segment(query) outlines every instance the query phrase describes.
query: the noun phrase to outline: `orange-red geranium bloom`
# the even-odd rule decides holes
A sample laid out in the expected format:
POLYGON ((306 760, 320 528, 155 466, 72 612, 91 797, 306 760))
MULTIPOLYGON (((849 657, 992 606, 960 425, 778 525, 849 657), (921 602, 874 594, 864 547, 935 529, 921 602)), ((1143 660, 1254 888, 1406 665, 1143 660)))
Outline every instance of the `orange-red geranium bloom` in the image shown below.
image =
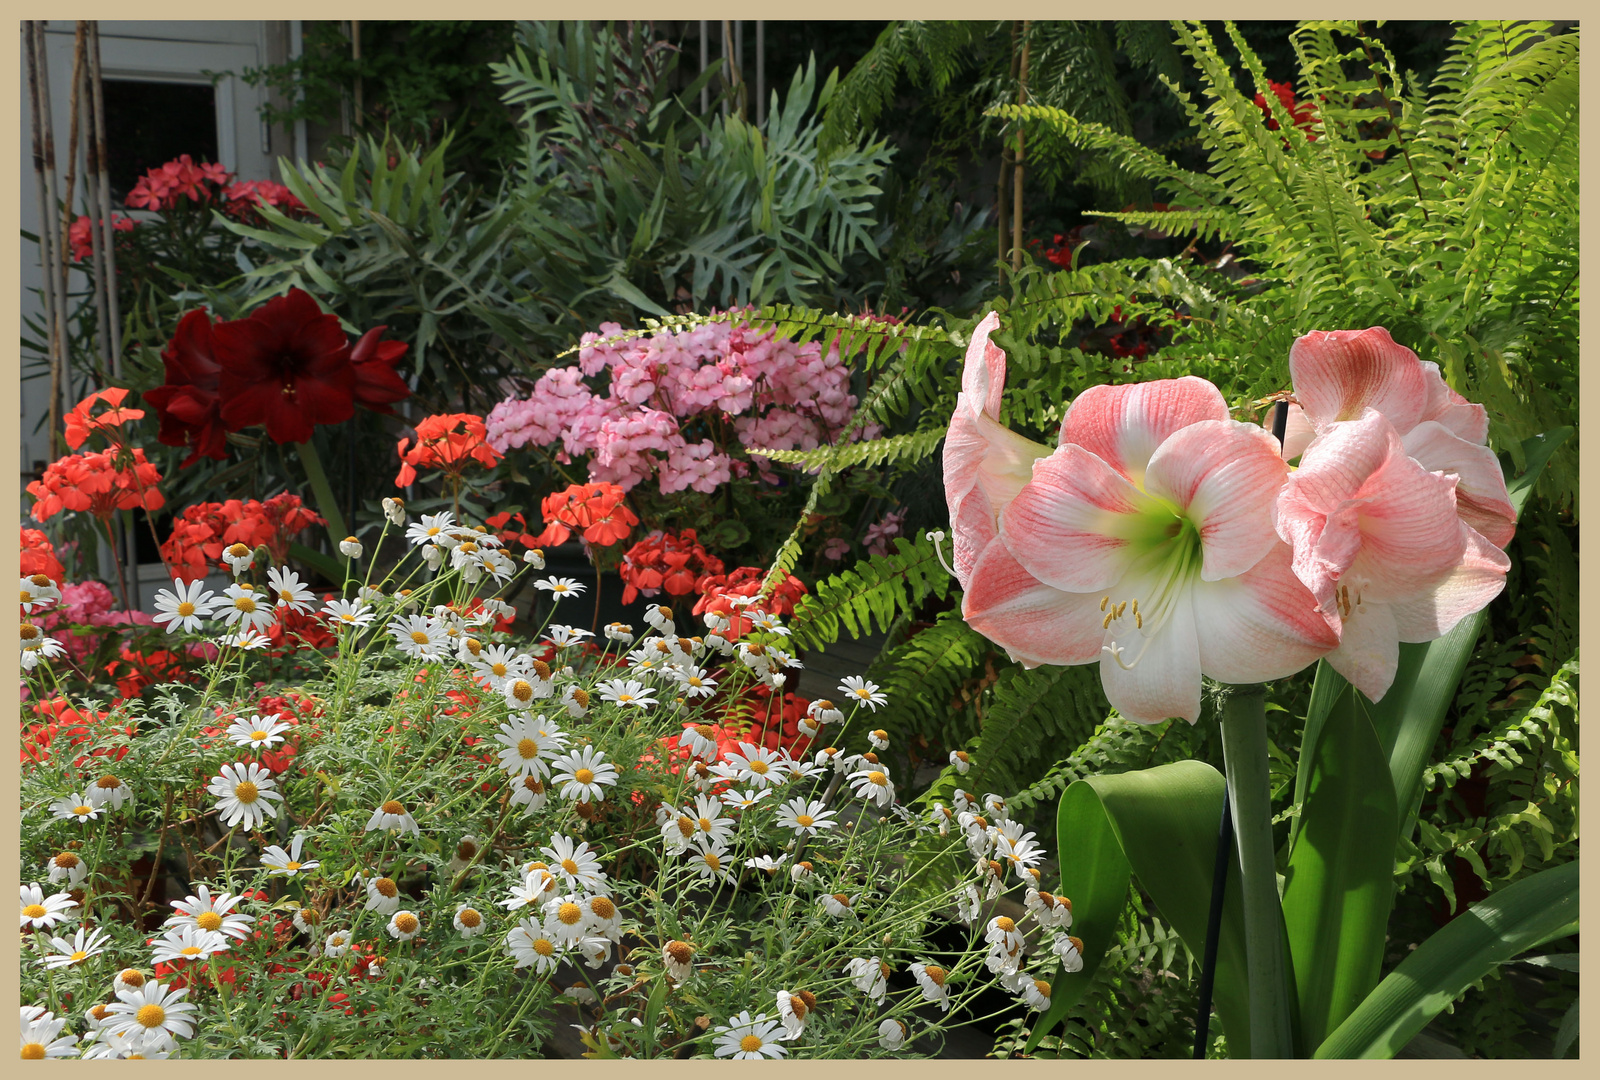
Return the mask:
POLYGON ((632 546, 623 557, 619 570, 626 586, 623 596, 623 604, 631 604, 641 592, 647 596, 654 596, 663 590, 673 596, 684 596, 696 591, 696 583, 702 576, 723 574, 723 561, 708 553, 698 542, 695 530, 686 529, 678 534, 657 531, 632 546))
POLYGON ((46 535, 38 530, 22 528, 20 532, 21 550, 21 575, 30 577, 37 574, 43 574, 58 584, 64 579, 64 568, 56 555, 53 547, 46 535))
POLYGON ((486 442, 487 430, 482 418, 472 414, 441 414, 425 418, 416 425, 417 445, 408 451, 409 438, 399 440, 398 448, 402 466, 396 480, 396 487, 404 487, 415 482, 418 467, 439 469, 458 477, 469 461, 475 460, 487 468, 492 468, 502 459, 501 454, 486 442))
POLYGON ((65 417, 65 438, 69 448, 76 450, 96 431, 118 429, 123 423, 143 418, 146 413, 141 409, 122 408, 121 404, 130 391, 123 388, 113 388, 93 393, 78 403, 65 417), (97 401, 103 401, 112 407, 97 415, 91 415, 90 410, 97 401))
POLYGON ((625 538, 640 519, 625 505, 623 488, 615 484, 604 482, 573 484, 564 491, 553 494, 542 500, 541 509, 548 527, 535 539, 540 546, 554 546, 564 543, 575 529, 582 529, 584 538, 592 545, 607 547, 625 538))
POLYGON ((146 460, 142 450, 134 449, 131 453, 108 451, 81 453, 64 457, 48 466, 41 480, 30 483, 26 489, 37 499, 31 515, 42 522, 63 510, 86 511, 105 521, 114 511, 139 507, 149 510, 159 509, 165 502, 159 488, 161 476, 156 466, 146 460))

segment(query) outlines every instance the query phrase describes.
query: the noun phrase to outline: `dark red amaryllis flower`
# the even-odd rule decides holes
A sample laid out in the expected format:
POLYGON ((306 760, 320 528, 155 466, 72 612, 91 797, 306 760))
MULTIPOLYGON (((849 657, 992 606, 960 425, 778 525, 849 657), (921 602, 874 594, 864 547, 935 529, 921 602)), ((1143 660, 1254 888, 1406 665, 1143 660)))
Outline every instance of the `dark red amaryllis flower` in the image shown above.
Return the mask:
POLYGON ((336 316, 323 313, 312 296, 297 288, 261 307, 247 318, 216 325, 213 329, 214 350, 221 367, 222 420, 230 430, 263 423, 270 438, 277 442, 309 442, 315 424, 340 423, 353 416, 355 375, 350 362, 351 348, 336 316))
POLYGON ((159 421, 158 440, 167 446, 192 446, 192 452, 182 464, 186 468, 202 455, 218 459, 226 458, 225 429, 222 422, 219 390, 221 370, 213 350, 213 327, 208 311, 200 309, 189 313, 181 320, 167 349, 162 353, 166 383, 141 395, 144 401, 157 410, 159 421))
POLYGON ((387 326, 378 326, 364 333, 351 350, 350 359, 354 377, 353 394, 356 404, 389 415, 395 414, 390 405, 411 396, 410 387, 393 369, 410 347, 404 342, 379 340, 387 326))

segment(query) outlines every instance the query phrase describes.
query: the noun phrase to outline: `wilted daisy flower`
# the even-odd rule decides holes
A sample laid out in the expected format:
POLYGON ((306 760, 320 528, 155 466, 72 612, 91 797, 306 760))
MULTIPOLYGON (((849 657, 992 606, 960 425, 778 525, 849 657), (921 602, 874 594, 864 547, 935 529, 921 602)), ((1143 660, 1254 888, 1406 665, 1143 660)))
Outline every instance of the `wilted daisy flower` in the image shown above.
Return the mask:
POLYGON ((83 794, 74 793, 68 796, 54 801, 50 808, 55 819, 60 820, 77 820, 84 823, 98 818, 100 807, 83 794))
POLYGON ((867 704, 874 712, 879 705, 887 704, 887 697, 880 693, 877 685, 858 676, 847 676, 839 686, 839 690, 851 700, 860 704, 867 704))
POLYGON ((68 1020, 64 1017, 58 1019, 51 1013, 35 1007, 23 1007, 21 1018, 21 1060, 38 1060, 76 1056, 77 1036, 71 1034, 61 1035, 62 1029, 68 1020))
MULTIPOLYGON (((405 534, 406 539, 417 546, 433 543, 445 536, 455 523, 452 515, 448 510, 434 514, 423 514, 418 522, 412 523, 405 534)), ((403 521, 403 505, 399 512, 403 521)), ((395 521, 397 525, 401 522, 395 521)))
POLYGON ((253 715, 248 719, 236 718, 225 733, 236 746, 270 749, 278 743, 284 741, 284 736, 280 733, 291 729, 290 723, 281 719, 281 714, 272 714, 265 717, 253 715))
POLYGON ((138 990, 145 986, 147 980, 145 975, 140 970, 132 968, 127 968, 118 973, 113 982, 113 993, 118 994, 125 990, 138 990))
POLYGON ((155 600, 157 613, 152 620, 158 624, 167 624, 167 631, 172 634, 179 631, 198 632, 202 627, 202 619, 211 615, 217 603, 217 598, 214 592, 205 589, 203 581, 184 582, 174 579, 174 591, 158 590, 155 600))
POLYGON ((168 990, 165 984, 153 981, 136 990, 122 990, 117 993, 119 1001, 107 1007, 113 1018, 107 1024, 104 1030, 130 1041, 135 1049, 144 1051, 172 1048, 177 1037, 189 1038, 193 1035, 195 1006, 182 1000, 188 993, 187 989, 168 990))
POLYGON ((1006 809, 1006 801, 998 795, 993 793, 986 793, 983 797, 983 805, 986 810, 997 817, 1003 817, 1006 809))
POLYGON ((36 882, 26 886, 20 886, 20 897, 21 927, 35 929, 53 929, 57 923, 74 917, 69 910, 79 905, 65 891, 46 897, 36 882))
POLYGON ((630 644, 634 639, 633 626, 617 622, 612 622, 604 627, 604 636, 609 640, 618 642, 624 645, 630 644))
POLYGON ((51 938, 51 945, 56 952, 43 957, 40 962, 47 968, 58 969, 76 965, 103 952, 111 940, 103 929, 95 929, 88 933, 80 926, 70 940, 59 936, 51 938))
POLYGON ((765 1012, 752 1018, 748 1011, 743 1011, 726 1024, 713 1030, 715 1057, 750 1060, 773 1059, 785 1056, 787 1052, 781 1044, 782 1023, 768 1020, 765 1012))
POLYGON ((1017 929, 1013 920, 1006 916, 997 916, 987 924, 984 940, 991 948, 987 963, 991 971, 1013 973, 1018 969, 1025 944, 1023 936, 1017 929))
POLYGON ((322 921, 323 916, 321 911, 314 907, 303 906, 293 901, 289 901, 293 911, 292 923, 296 930, 311 935, 316 932, 322 921))
POLYGON ((278 620, 271 596, 255 592, 251 584, 237 583, 228 586, 223 593, 225 600, 220 603, 215 614, 220 614, 226 626, 235 627, 241 632, 249 630, 264 632, 278 620))
POLYGON ((965 751, 956 750, 951 752, 949 758, 949 763, 956 768, 957 772, 963 775, 970 771, 972 763, 972 757, 965 751))
POLYGON ((444 547, 436 543, 426 543, 421 549, 424 560, 430 570, 438 571, 442 565, 446 554, 444 547))
POLYGON ((337 931, 327 935, 322 949, 323 955, 329 958, 337 958, 347 952, 350 946, 350 938, 348 932, 342 931, 337 931))
POLYGON ((363 553, 363 547, 356 536, 348 536, 339 542, 339 551, 348 558, 357 560, 361 558, 363 553))
POLYGON ((255 558, 253 550, 243 543, 234 543, 223 550, 221 557, 222 561, 227 563, 236 578, 250 568, 255 558))
POLYGON ((69 851, 61 851, 45 863, 49 879, 53 884, 65 880, 72 886, 77 886, 85 880, 88 870, 87 866, 79 856, 69 851))
POLYGON ((679 745, 689 750, 692 755, 707 761, 714 759, 718 752, 718 745, 715 738, 715 728, 710 724, 698 724, 685 727, 678 735, 679 745))
POLYGON ((40 628, 24 620, 21 624, 21 642, 20 663, 22 670, 33 671, 41 661, 63 655, 66 648, 55 638, 45 635, 40 628))
POLYGON ((887 993, 887 979, 890 972, 889 966, 876 956, 868 958, 853 958, 846 964, 845 969, 853 984, 875 1001, 882 1003, 887 993))
POLYGON ((196 894, 171 903, 175 912, 166 920, 165 925, 192 925, 200 929, 219 932, 242 941, 249 936, 249 927, 255 918, 232 910, 246 898, 225 892, 213 899, 207 885, 199 884, 196 894))
POLYGON ((463 938, 470 938, 481 935, 487 930, 487 924, 481 912, 465 903, 458 907, 452 919, 453 926, 460 933, 463 938))
POLYGON ((903 1022, 895 1019, 884 1019, 878 1026, 879 1043, 882 1048, 889 1051, 899 1050, 909 1036, 909 1030, 903 1022))
POLYGON ((856 917, 854 906, 860 895, 853 897, 845 893, 834 894, 824 894, 818 901, 826 913, 835 918, 852 918, 856 917))
POLYGON ((435 618, 414 614, 392 620, 387 629, 388 633, 394 637, 402 651, 411 658, 435 661, 443 659, 449 647, 450 638, 444 625, 435 618))
POLYGON ((405 504, 403 499, 398 497, 386 497, 382 499, 381 506, 385 517, 389 523, 397 527, 405 524, 405 504))
POLYGON ((481 849, 481 842, 476 836, 469 834, 464 834, 458 842, 452 853, 452 857, 446 867, 446 873, 453 876, 458 874, 475 864, 481 849))
POLYGON ((579 843, 564 835, 553 834, 549 846, 540 848, 540 852, 551 860, 550 871, 559 875, 570 887, 596 891, 602 889, 606 880, 600 861, 587 842, 579 843))
POLYGON ((936 965, 920 962, 910 965, 910 969, 922 992, 924 1000, 938 1004, 945 1012, 951 1007, 948 999, 947 973, 945 969, 936 965))
POLYGON ((41 573, 19 579, 20 601, 23 613, 27 614, 41 610, 60 599, 60 592, 58 587, 48 576, 41 573))
POLYGON ((280 876, 293 877, 303 872, 307 872, 320 866, 318 861, 302 861, 302 846, 305 838, 303 833, 298 832, 292 837, 290 850, 286 851, 281 847, 274 845, 265 849, 260 863, 269 871, 269 876, 280 876))
POLYGON ((674 981, 681 983, 690 978, 693 972, 692 964, 693 946, 683 940, 670 940, 663 946, 662 955, 666 972, 674 981))
POLYGON ((880 728, 869 732, 868 740, 875 750, 881 751, 887 749, 889 742, 888 733, 880 728))
POLYGON ((586 587, 575 579, 560 577, 550 577, 533 582, 536 588, 548 591, 552 594, 552 599, 558 601, 567 597, 580 595, 584 592, 586 587))
POLYGON ((814 868, 811 862, 803 860, 790 867, 791 880, 797 884, 810 882, 814 877, 814 868))
POLYGON ((1070 973, 1081 971, 1083 964, 1082 952, 1083 946, 1081 939, 1070 935, 1058 934, 1053 939, 1051 945, 1052 949, 1060 960, 1064 970, 1070 973))
POLYGON ((777 821, 779 826, 793 830, 796 836, 811 836, 824 829, 832 828, 837 824, 832 820, 837 812, 827 810, 824 803, 819 800, 808 801, 801 796, 790 800, 779 811, 777 821))
POLYGON ((803 1033, 806 1021, 815 1005, 815 997, 807 991, 799 991, 792 994, 786 990, 778 990, 775 995, 779 1018, 785 1028, 788 1042, 800 1038, 803 1033))
POLYGON ((181 925, 172 928, 154 942, 153 963, 181 960, 199 961, 229 948, 226 937, 219 932, 199 928, 193 925, 181 925))
POLYGON ((596 687, 602 700, 614 702, 620 705, 642 708, 654 705, 658 703, 654 697, 655 690, 636 680, 613 679, 600 682, 596 687))
POLYGON ((420 918, 413 912, 406 910, 402 910, 394 913, 388 923, 386 928, 391 937, 401 941, 408 941, 420 934, 421 924, 420 918))
POLYGON ((890 805, 895 799, 895 788, 882 767, 862 770, 851 774, 849 780, 853 790, 858 797, 882 807, 890 805))
POLYGON ((420 829, 413 817, 401 802, 394 800, 388 800, 375 809, 365 826, 364 831, 369 832, 379 830, 398 830, 402 835, 408 833, 420 836, 420 829))
POLYGON ((350 601, 342 600, 327 601, 322 610, 322 615, 337 628, 363 628, 369 625, 376 616, 376 611, 359 600, 350 601))
POLYGON ((401 900, 397 884, 393 879, 386 877, 377 877, 367 882, 368 899, 365 908, 385 915, 400 909, 401 900))
POLYGON ((298 574, 285 567, 268 569, 268 580, 273 599, 277 605, 286 606, 297 613, 307 614, 311 612, 314 595, 307 585, 299 579, 298 574))
POLYGON ((729 789, 720 796, 721 800, 725 805, 738 809, 749 809, 765 798, 772 794, 772 789, 768 788, 761 789, 729 789))
POLYGON ((777 872, 787 860, 788 855, 780 855, 773 858, 769 853, 745 859, 745 865, 750 868, 765 871, 769 878, 775 876, 777 872))
POLYGON ((274 801, 282 801, 283 796, 274 790, 276 783, 269 771, 254 763, 225 764, 207 787, 207 791, 218 799, 218 811, 225 826, 241 825, 248 832, 269 818, 276 818, 277 808, 270 804, 274 801))
POLYGON ((559 785, 559 792, 563 798, 598 802, 604 799, 606 786, 616 785, 619 775, 615 766, 606 762, 604 753, 586 744, 574 753, 564 754, 554 758, 552 783, 559 785))
POLYGON ((126 803, 133 801, 134 793, 131 786, 114 774, 107 773, 100 776, 85 792, 89 800, 97 806, 104 806, 109 802, 114 809, 119 809, 126 803))
POLYGON ((537 974, 544 974, 553 970, 561 961, 564 948, 554 937, 547 933, 542 923, 534 918, 524 918, 508 933, 505 944, 508 954, 515 958, 515 968, 533 966, 537 974))
POLYGON ((263 649, 270 644, 270 639, 260 632, 253 630, 247 630, 223 636, 219 640, 222 645, 251 651, 263 649))
POLYGON ((569 716, 575 719, 585 716, 589 708, 591 699, 588 691, 574 683, 569 683, 564 690, 561 701, 566 708, 569 716))
POLYGON ((536 570, 541 570, 545 568, 545 562, 542 549, 530 548, 525 551, 523 557, 523 562, 536 570))
POLYGON ((529 774, 512 781, 511 804, 522 806, 524 815, 530 815, 544 807, 548 800, 548 791, 545 784, 535 775, 529 774))
POLYGON ((550 697, 553 692, 553 683, 531 671, 523 675, 513 675, 508 677, 500 687, 500 691, 509 707, 516 711, 525 711, 531 709, 537 701, 550 697))

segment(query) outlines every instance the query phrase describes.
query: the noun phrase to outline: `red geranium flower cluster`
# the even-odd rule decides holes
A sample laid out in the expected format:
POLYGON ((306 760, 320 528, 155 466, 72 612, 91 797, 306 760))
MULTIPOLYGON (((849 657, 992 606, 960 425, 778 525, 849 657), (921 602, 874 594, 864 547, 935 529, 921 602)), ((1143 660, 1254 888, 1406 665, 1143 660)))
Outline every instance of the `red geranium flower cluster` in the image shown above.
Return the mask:
POLYGON ((189 655, 162 648, 142 650, 130 644, 123 644, 116 659, 107 664, 105 670, 116 686, 119 699, 125 700, 135 698, 149 685, 186 682, 190 680, 189 655))
POLYGON ((202 455, 225 458, 225 433, 260 423, 274 442, 307 442, 316 424, 339 423, 353 417, 356 404, 391 415, 392 404, 410 396, 410 389, 393 368, 409 347, 403 343, 378 340, 385 327, 371 329, 352 346, 335 315, 324 313, 310 295, 295 287, 284 296, 269 301, 246 318, 213 324, 206 309, 186 314, 163 354, 166 383, 142 395, 160 417, 159 440, 165 445, 193 447, 185 468, 202 455))
POLYGON ((626 586, 622 599, 623 604, 632 604, 639 594, 653 598, 663 590, 674 597, 695 593, 697 583, 701 578, 723 574, 723 561, 708 553, 697 541, 695 530, 686 528, 679 535, 658 530, 636 543, 624 554, 620 568, 620 574, 626 586))
MULTIPOLYGON (((1269 81, 1269 87, 1298 129, 1305 131, 1308 141, 1315 141, 1317 136, 1309 130, 1315 116, 1312 104, 1308 102, 1297 102, 1292 84, 1269 81)), ((1262 111, 1268 130, 1280 130, 1280 125, 1273 116, 1267 100, 1263 94, 1258 93, 1254 99, 1254 104, 1262 111)))
POLYGON ((146 459, 142 449, 119 449, 79 453, 62 458, 48 466, 42 478, 29 484, 26 490, 37 499, 31 513, 36 520, 43 522, 63 510, 86 511, 107 522, 114 511, 141 507, 149 511, 159 509, 165 502, 158 486, 162 478, 157 467, 146 459))
MULTIPOLYGON (((88 216, 80 216, 69 228, 68 237, 73 259, 78 262, 88 262, 93 254, 91 230, 100 226, 99 220, 92 222, 88 216)), ((137 224, 134 220, 118 215, 112 215, 112 227, 114 231, 127 232, 134 230, 137 224)), ((119 246, 124 242, 118 240, 119 246)))
MULTIPOLYGON (((732 603, 731 599, 752 597, 760 593, 768 571, 758 567, 740 567, 726 575, 718 574, 708 575, 696 583, 696 590, 703 594, 693 607, 692 614, 699 616, 710 610, 730 619, 730 626, 722 633, 729 638, 739 636, 749 631, 752 623, 742 616, 743 606, 732 603)), ((788 616, 794 612, 795 605, 808 591, 803 582, 786 572, 783 578, 761 606, 768 613, 788 616)))
POLYGON ((593 546, 608 547, 625 538, 639 519, 625 504, 623 489, 615 484, 604 482, 575 484, 542 500, 541 509, 547 526, 535 539, 535 546, 555 546, 565 542, 574 530, 581 529, 583 538, 593 546))
MULTIPOLYGON (((34 702, 31 708, 40 721, 22 730, 21 762, 49 760, 51 750, 71 750, 102 735, 124 735, 131 738, 137 733, 136 724, 118 725, 107 724, 109 711, 86 712, 75 709, 65 698, 57 697, 34 702)), ((128 747, 117 747, 96 747, 89 753, 76 755, 74 765, 81 768, 93 755, 119 760, 126 754, 128 747)))
POLYGON ((522 512, 501 512, 486 518, 486 524, 491 528, 497 530, 497 534, 503 545, 520 544, 525 548, 531 549, 539 547, 538 537, 527 532, 527 524, 522 512))
POLYGON ((304 507, 298 496, 284 493, 264 501, 235 499, 217 503, 202 503, 188 506, 174 523, 172 534, 162 546, 162 556, 176 579, 186 581, 202 580, 213 568, 220 568, 222 551, 233 544, 242 543, 253 549, 264 544, 276 562, 285 562, 292 538, 311 525, 326 525, 325 519, 304 507))
POLYGON ((502 455, 487 443, 485 423, 481 417, 471 414, 442 414, 426 417, 415 426, 416 445, 408 451, 410 437, 398 441, 398 450, 402 464, 396 480, 396 487, 404 487, 415 482, 418 468, 438 468, 458 480, 470 461, 476 461, 486 468, 492 468, 502 460, 502 455))
MULTIPOLYGON (((65 440, 70 449, 77 450, 95 431, 112 432, 120 428, 122 424, 145 417, 143 410, 120 407, 130 391, 122 388, 113 388, 93 393, 78 403, 64 418, 65 440), (105 402, 112 407, 98 414, 91 414, 91 409, 97 401, 105 402)), ((107 437, 114 445, 118 440, 108 433, 107 437)))
POLYGON ((20 528, 21 561, 21 575, 30 577, 37 574, 43 574, 57 584, 61 583, 66 572, 46 534, 39 530, 20 528))

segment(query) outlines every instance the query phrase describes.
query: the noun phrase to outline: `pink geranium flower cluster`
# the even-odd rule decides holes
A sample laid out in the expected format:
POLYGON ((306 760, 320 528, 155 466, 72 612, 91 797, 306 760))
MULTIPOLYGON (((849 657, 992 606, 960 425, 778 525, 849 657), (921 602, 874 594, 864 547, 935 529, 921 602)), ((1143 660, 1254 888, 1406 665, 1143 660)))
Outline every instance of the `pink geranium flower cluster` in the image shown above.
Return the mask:
POLYGON ((849 391, 850 374, 834 345, 825 352, 816 342, 803 345, 740 324, 716 323, 675 333, 665 332, 615 345, 595 344, 622 331, 618 324, 608 322, 584 337, 578 364, 544 372, 527 399, 512 397, 495 406, 487 418, 490 445, 502 452, 527 446, 559 446, 555 458, 563 463, 587 455, 591 481, 615 483, 626 490, 654 477, 663 495, 688 490, 706 493, 754 471, 767 484, 779 482, 766 457, 735 455, 732 440, 747 449, 811 449, 834 440, 853 414, 857 399, 849 391), (597 393, 586 380, 610 372, 606 393, 597 393))
MULTIPOLYGON (((234 181, 234 175, 219 164, 204 162, 196 165, 187 153, 152 169, 137 181, 124 202, 130 208, 160 211, 172 209, 185 199, 199 203, 216 202, 223 213, 240 220, 259 224, 258 206, 269 205, 287 214, 303 213, 305 207, 286 186, 272 181, 234 181)), ((124 227, 115 222, 114 228, 124 227)))

